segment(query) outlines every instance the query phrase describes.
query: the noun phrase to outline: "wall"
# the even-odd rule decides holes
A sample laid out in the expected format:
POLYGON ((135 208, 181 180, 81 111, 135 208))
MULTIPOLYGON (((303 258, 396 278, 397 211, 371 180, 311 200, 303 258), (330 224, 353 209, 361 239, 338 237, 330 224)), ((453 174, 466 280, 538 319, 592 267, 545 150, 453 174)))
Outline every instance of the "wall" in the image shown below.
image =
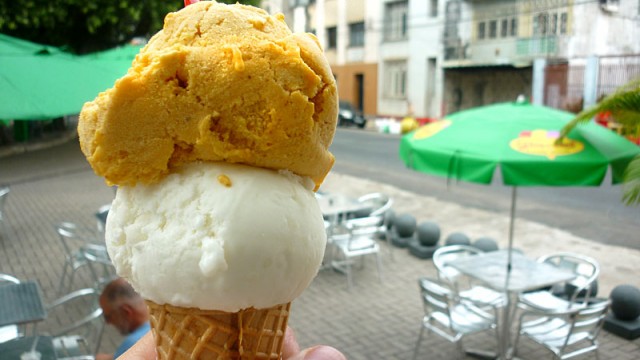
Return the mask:
POLYGON ((369 64, 361 63, 359 64, 349 64, 341 66, 333 66, 332 70, 337 79, 338 85, 338 91, 340 99, 348 101, 356 106, 358 98, 357 91, 356 75, 361 73, 364 77, 364 106, 363 111, 365 115, 373 115, 377 114, 377 101, 376 97, 378 84, 378 79, 377 74, 378 68, 377 64, 369 64))

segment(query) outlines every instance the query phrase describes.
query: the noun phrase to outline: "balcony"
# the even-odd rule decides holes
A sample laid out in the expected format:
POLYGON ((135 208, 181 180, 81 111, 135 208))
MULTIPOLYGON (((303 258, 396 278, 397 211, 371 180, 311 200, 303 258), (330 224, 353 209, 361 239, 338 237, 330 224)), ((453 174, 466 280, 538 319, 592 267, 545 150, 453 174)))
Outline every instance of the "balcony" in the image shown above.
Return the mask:
POLYGON ((533 59, 541 57, 560 57, 565 51, 563 51, 564 43, 560 37, 556 36, 547 36, 543 37, 519 38, 506 38, 475 40, 461 40, 453 41, 449 39, 444 41, 444 53, 445 57, 443 67, 502 66, 508 65, 518 67, 530 65, 533 59))

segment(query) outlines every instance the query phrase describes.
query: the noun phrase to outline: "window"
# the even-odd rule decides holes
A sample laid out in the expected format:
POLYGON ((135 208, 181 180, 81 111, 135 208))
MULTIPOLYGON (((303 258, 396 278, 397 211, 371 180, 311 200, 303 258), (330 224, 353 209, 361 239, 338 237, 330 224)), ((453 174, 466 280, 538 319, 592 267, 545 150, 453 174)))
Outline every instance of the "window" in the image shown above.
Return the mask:
POLYGON ((493 20, 489 22, 489 38, 494 39, 492 38, 496 38, 497 34, 497 20, 493 20))
POLYGON ((478 39, 484 39, 486 36, 486 23, 484 22, 480 22, 478 25, 478 39))
POLYGON ((364 22, 354 23, 349 25, 349 46, 354 47, 364 46, 365 25, 364 22))
POLYGON ((385 4, 385 24, 384 39, 387 41, 392 41, 403 40, 407 38, 408 22, 407 11, 408 1, 398 1, 385 4))
POLYGON ((390 61, 385 63, 385 95, 390 98, 406 98, 406 93, 407 69, 406 61, 390 61))
POLYGON ((517 18, 512 18, 511 21, 510 35, 513 36, 517 36, 518 34, 518 23, 517 18))
POLYGON ((548 33, 552 35, 556 35, 557 33, 557 29, 558 15, 556 14, 552 14, 550 18, 549 27, 548 33))
POLYGON ((329 27, 331 28, 327 28, 327 43, 328 41, 327 48, 330 49, 335 49, 337 46, 337 28, 335 27, 329 27))
POLYGON ((534 24, 534 35, 540 36, 544 36, 547 34, 548 28, 548 14, 546 13, 540 13, 535 16, 533 26, 534 24))
POLYGON ((567 34, 568 16, 566 12, 564 12, 560 14, 560 34, 567 34))
POLYGON ((508 19, 503 19, 501 22, 500 32, 500 36, 504 38, 505 37, 507 37, 509 33, 508 31, 509 23, 508 19))
POLYGON ((430 17, 437 17, 438 13, 438 0, 431 0, 430 3, 430 17))

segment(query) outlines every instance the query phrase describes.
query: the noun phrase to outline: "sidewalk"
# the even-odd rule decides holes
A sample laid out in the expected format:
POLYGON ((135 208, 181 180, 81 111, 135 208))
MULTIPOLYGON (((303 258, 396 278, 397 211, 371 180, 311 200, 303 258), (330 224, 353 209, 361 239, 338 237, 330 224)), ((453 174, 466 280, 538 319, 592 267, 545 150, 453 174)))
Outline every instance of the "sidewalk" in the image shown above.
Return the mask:
MULTIPOLYGON (((385 256, 382 284, 378 281, 374 263, 369 263, 354 272, 354 290, 348 291, 345 277, 337 272, 322 270, 308 290, 293 303, 291 323, 302 346, 324 343, 337 347, 351 359, 411 359, 423 312, 416 281, 419 276, 436 276, 431 260, 418 260, 405 250, 393 248, 394 259, 385 256)), ((63 261, 62 248, 53 227, 59 221, 70 221, 91 227, 95 226, 94 211, 113 198, 113 191, 93 173, 74 140, 43 151, 36 151, 0 158, 0 184, 10 184, 11 192, 5 207, 7 231, 0 236, 0 272, 9 273, 23 279, 35 279, 40 283, 46 302, 54 300, 63 261)), ((419 221, 430 220, 440 224, 443 240, 450 232, 461 231, 474 239, 484 235, 505 240, 508 229, 508 214, 498 214, 439 201, 431 197, 421 196, 387 185, 343 175, 332 172, 321 189, 356 196, 375 191, 389 193, 394 201, 394 210, 397 214, 410 213, 419 221)), ((575 250, 598 259, 602 267, 602 275, 599 281, 599 295, 606 297, 615 285, 628 283, 638 286, 637 276, 640 272, 640 251, 607 246, 523 219, 516 219, 515 245, 531 257, 557 251, 575 250)), ((600 359, 640 359, 640 339, 630 341, 602 332, 600 359)), ((420 353, 422 358, 437 359, 455 359, 455 347, 438 337, 426 335, 420 353)), ((550 358, 548 353, 526 340, 521 343, 519 354, 524 359, 550 358)), ((465 347, 491 349, 496 343, 488 333, 465 338, 465 347)), ((101 348, 105 352, 112 352, 122 338, 113 328, 108 327, 101 348)), ((90 285, 86 277, 75 283, 77 287, 90 285)), ((41 332, 56 325, 47 323, 37 327, 41 332)), ((382 254, 389 254, 385 243, 382 254)))

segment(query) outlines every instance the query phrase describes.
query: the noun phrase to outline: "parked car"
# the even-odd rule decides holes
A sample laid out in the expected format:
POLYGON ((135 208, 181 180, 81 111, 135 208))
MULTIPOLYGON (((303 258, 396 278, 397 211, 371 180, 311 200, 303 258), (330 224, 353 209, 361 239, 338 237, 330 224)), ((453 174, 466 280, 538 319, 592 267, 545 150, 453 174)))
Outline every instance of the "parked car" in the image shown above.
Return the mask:
POLYGON ((339 103, 338 122, 338 126, 350 126, 354 125, 360 128, 365 128, 367 120, 361 112, 355 109, 351 103, 344 101, 340 101, 339 103))

